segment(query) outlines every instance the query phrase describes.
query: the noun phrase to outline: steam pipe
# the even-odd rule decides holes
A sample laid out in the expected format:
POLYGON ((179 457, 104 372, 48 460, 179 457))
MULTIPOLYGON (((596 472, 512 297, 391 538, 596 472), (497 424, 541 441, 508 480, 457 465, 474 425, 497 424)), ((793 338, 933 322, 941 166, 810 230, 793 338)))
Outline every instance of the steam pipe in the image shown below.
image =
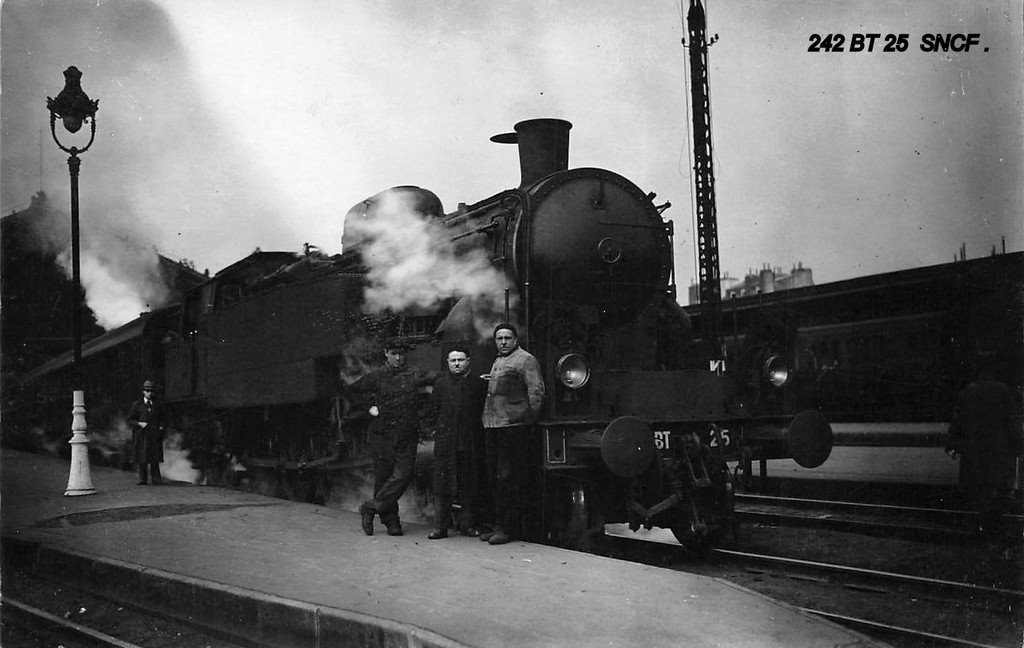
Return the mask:
MULTIPOLYGON (((530 306, 531 302, 530 293, 530 263, 532 243, 531 238, 531 232, 532 212, 528 192, 520 190, 522 202, 521 218, 525 219, 524 228, 525 239, 524 284, 524 329, 526 332, 526 342, 530 343, 529 337, 530 325, 530 306)), ((566 137, 568 131, 566 128, 566 137)))
POLYGON ((465 211, 453 213, 441 222, 445 225, 451 225, 454 221, 475 216, 481 213, 485 213, 500 203, 504 203, 510 199, 519 197, 518 190, 506 190, 467 207, 465 211))
POLYGON ((496 228, 499 224, 495 221, 488 223, 488 224, 467 232, 454 236, 449 240, 453 242, 472 235, 484 232, 488 230, 496 228))

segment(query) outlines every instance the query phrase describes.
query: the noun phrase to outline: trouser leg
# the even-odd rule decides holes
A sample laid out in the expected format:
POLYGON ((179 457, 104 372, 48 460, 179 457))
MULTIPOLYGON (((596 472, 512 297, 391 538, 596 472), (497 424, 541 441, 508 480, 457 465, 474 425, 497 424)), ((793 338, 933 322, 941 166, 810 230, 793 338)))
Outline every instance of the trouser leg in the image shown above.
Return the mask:
POLYGON ((148 464, 144 461, 140 461, 136 463, 140 482, 148 483, 148 464))
POLYGON ((492 497, 492 487, 488 465, 485 432, 481 430, 479 436, 474 439, 469 448, 469 471, 473 484, 472 505, 475 524, 481 524, 492 523, 494 519, 492 497))
POLYGON ((500 515, 500 506, 499 499, 497 495, 498 485, 498 474, 500 431, 499 429, 485 429, 485 452, 486 474, 489 491, 491 498, 491 521, 496 527, 498 523, 500 515))
POLYGON ((439 530, 446 530, 451 527, 452 513, 452 499, 449 497, 439 497, 435 500, 436 506, 434 517, 434 526, 439 530))
POLYGON ((374 488, 373 489, 374 497, 367 500, 361 505, 361 510, 369 511, 375 513, 379 512, 377 505, 376 495, 379 493, 393 472, 395 456, 393 448, 387 447, 371 447, 373 462, 374 488))
POLYGON ((495 529, 507 533, 513 533, 518 512, 518 487, 516 481, 516 456, 517 428, 493 428, 487 430, 487 447, 489 470, 492 477, 495 520, 495 529))
POLYGON ((160 470, 160 466, 159 462, 152 462, 148 465, 150 466, 150 470, 149 470, 152 482, 152 483, 157 484, 162 483, 162 476, 160 470))
POLYGON ((459 500, 461 504, 461 509, 459 513, 459 528, 467 529, 476 525, 476 481, 473 475, 473 468, 470 458, 469 450, 456 452, 456 482, 459 488, 459 500))
POLYGON ((398 501, 413 479, 415 463, 416 444, 414 440, 396 449, 390 472, 383 481, 377 481, 374 497, 372 501, 372 505, 386 525, 390 528, 399 524, 398 501))

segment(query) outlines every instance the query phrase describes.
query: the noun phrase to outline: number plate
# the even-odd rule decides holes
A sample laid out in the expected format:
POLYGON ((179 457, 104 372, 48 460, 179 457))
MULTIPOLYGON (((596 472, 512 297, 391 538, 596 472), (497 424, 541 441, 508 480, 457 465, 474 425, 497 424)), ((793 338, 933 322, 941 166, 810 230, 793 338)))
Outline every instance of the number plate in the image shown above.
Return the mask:
MULTIPOLYGON (((720 428, 717 436, 713 431, 709 431, 706 440, 710 447, 715 447, 719 446, 719 438, 720 436, 722 448, 729 448, 732 444, 730 433, 728 429, 720 428)), ((656 430, 654 434, 656 448, 660 450, 667 450, 671 448, 670 439, 670 432, 666 430, 656 430)))

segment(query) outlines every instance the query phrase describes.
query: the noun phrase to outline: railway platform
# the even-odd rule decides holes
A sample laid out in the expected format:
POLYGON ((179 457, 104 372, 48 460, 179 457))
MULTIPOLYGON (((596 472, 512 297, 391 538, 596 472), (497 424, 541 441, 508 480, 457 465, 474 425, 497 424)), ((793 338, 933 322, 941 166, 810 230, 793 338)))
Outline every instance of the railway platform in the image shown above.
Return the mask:
POLYGON ((95 495, 64 497, 69 467, 58 459, 4 449, 0 464, 3 550, 35 562, 35 567, 53 578, 175 617, 184 618, 264 646, 480 646, 698 646, 817 647, 882 645, 859 634, 721 580, 523 542, 494 547, 465 536, 430 542, 426 526, 406 524, 406 536, 364 535, 356 513, 225 489, 171 482, 161 486, 137 486, 134 473, 93 466, 91 474, 95 495))

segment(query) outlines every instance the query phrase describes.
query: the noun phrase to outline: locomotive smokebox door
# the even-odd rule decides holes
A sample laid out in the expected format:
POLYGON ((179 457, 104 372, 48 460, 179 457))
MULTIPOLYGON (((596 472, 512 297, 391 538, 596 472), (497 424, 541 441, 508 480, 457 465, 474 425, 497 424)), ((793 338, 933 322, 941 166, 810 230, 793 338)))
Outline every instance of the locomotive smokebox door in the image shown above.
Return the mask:
POLYGON ((655 454, 655 443, 654 436, 648 425, 636 418, 627 416, 615 419, 606 427, 601 440, 601 450, 602 458, 609 469, 616 475, 626 478, 632 478, 641 474, 650 466, 655 454))
POLYGON ((829 456, 833 445, 833 434, 830 426, 824 415, 816 410, 805 410, 796 415, 790 424, 787 441, 792 458, 801 466, 805 468, 815 468, 822 465, 829 456))

